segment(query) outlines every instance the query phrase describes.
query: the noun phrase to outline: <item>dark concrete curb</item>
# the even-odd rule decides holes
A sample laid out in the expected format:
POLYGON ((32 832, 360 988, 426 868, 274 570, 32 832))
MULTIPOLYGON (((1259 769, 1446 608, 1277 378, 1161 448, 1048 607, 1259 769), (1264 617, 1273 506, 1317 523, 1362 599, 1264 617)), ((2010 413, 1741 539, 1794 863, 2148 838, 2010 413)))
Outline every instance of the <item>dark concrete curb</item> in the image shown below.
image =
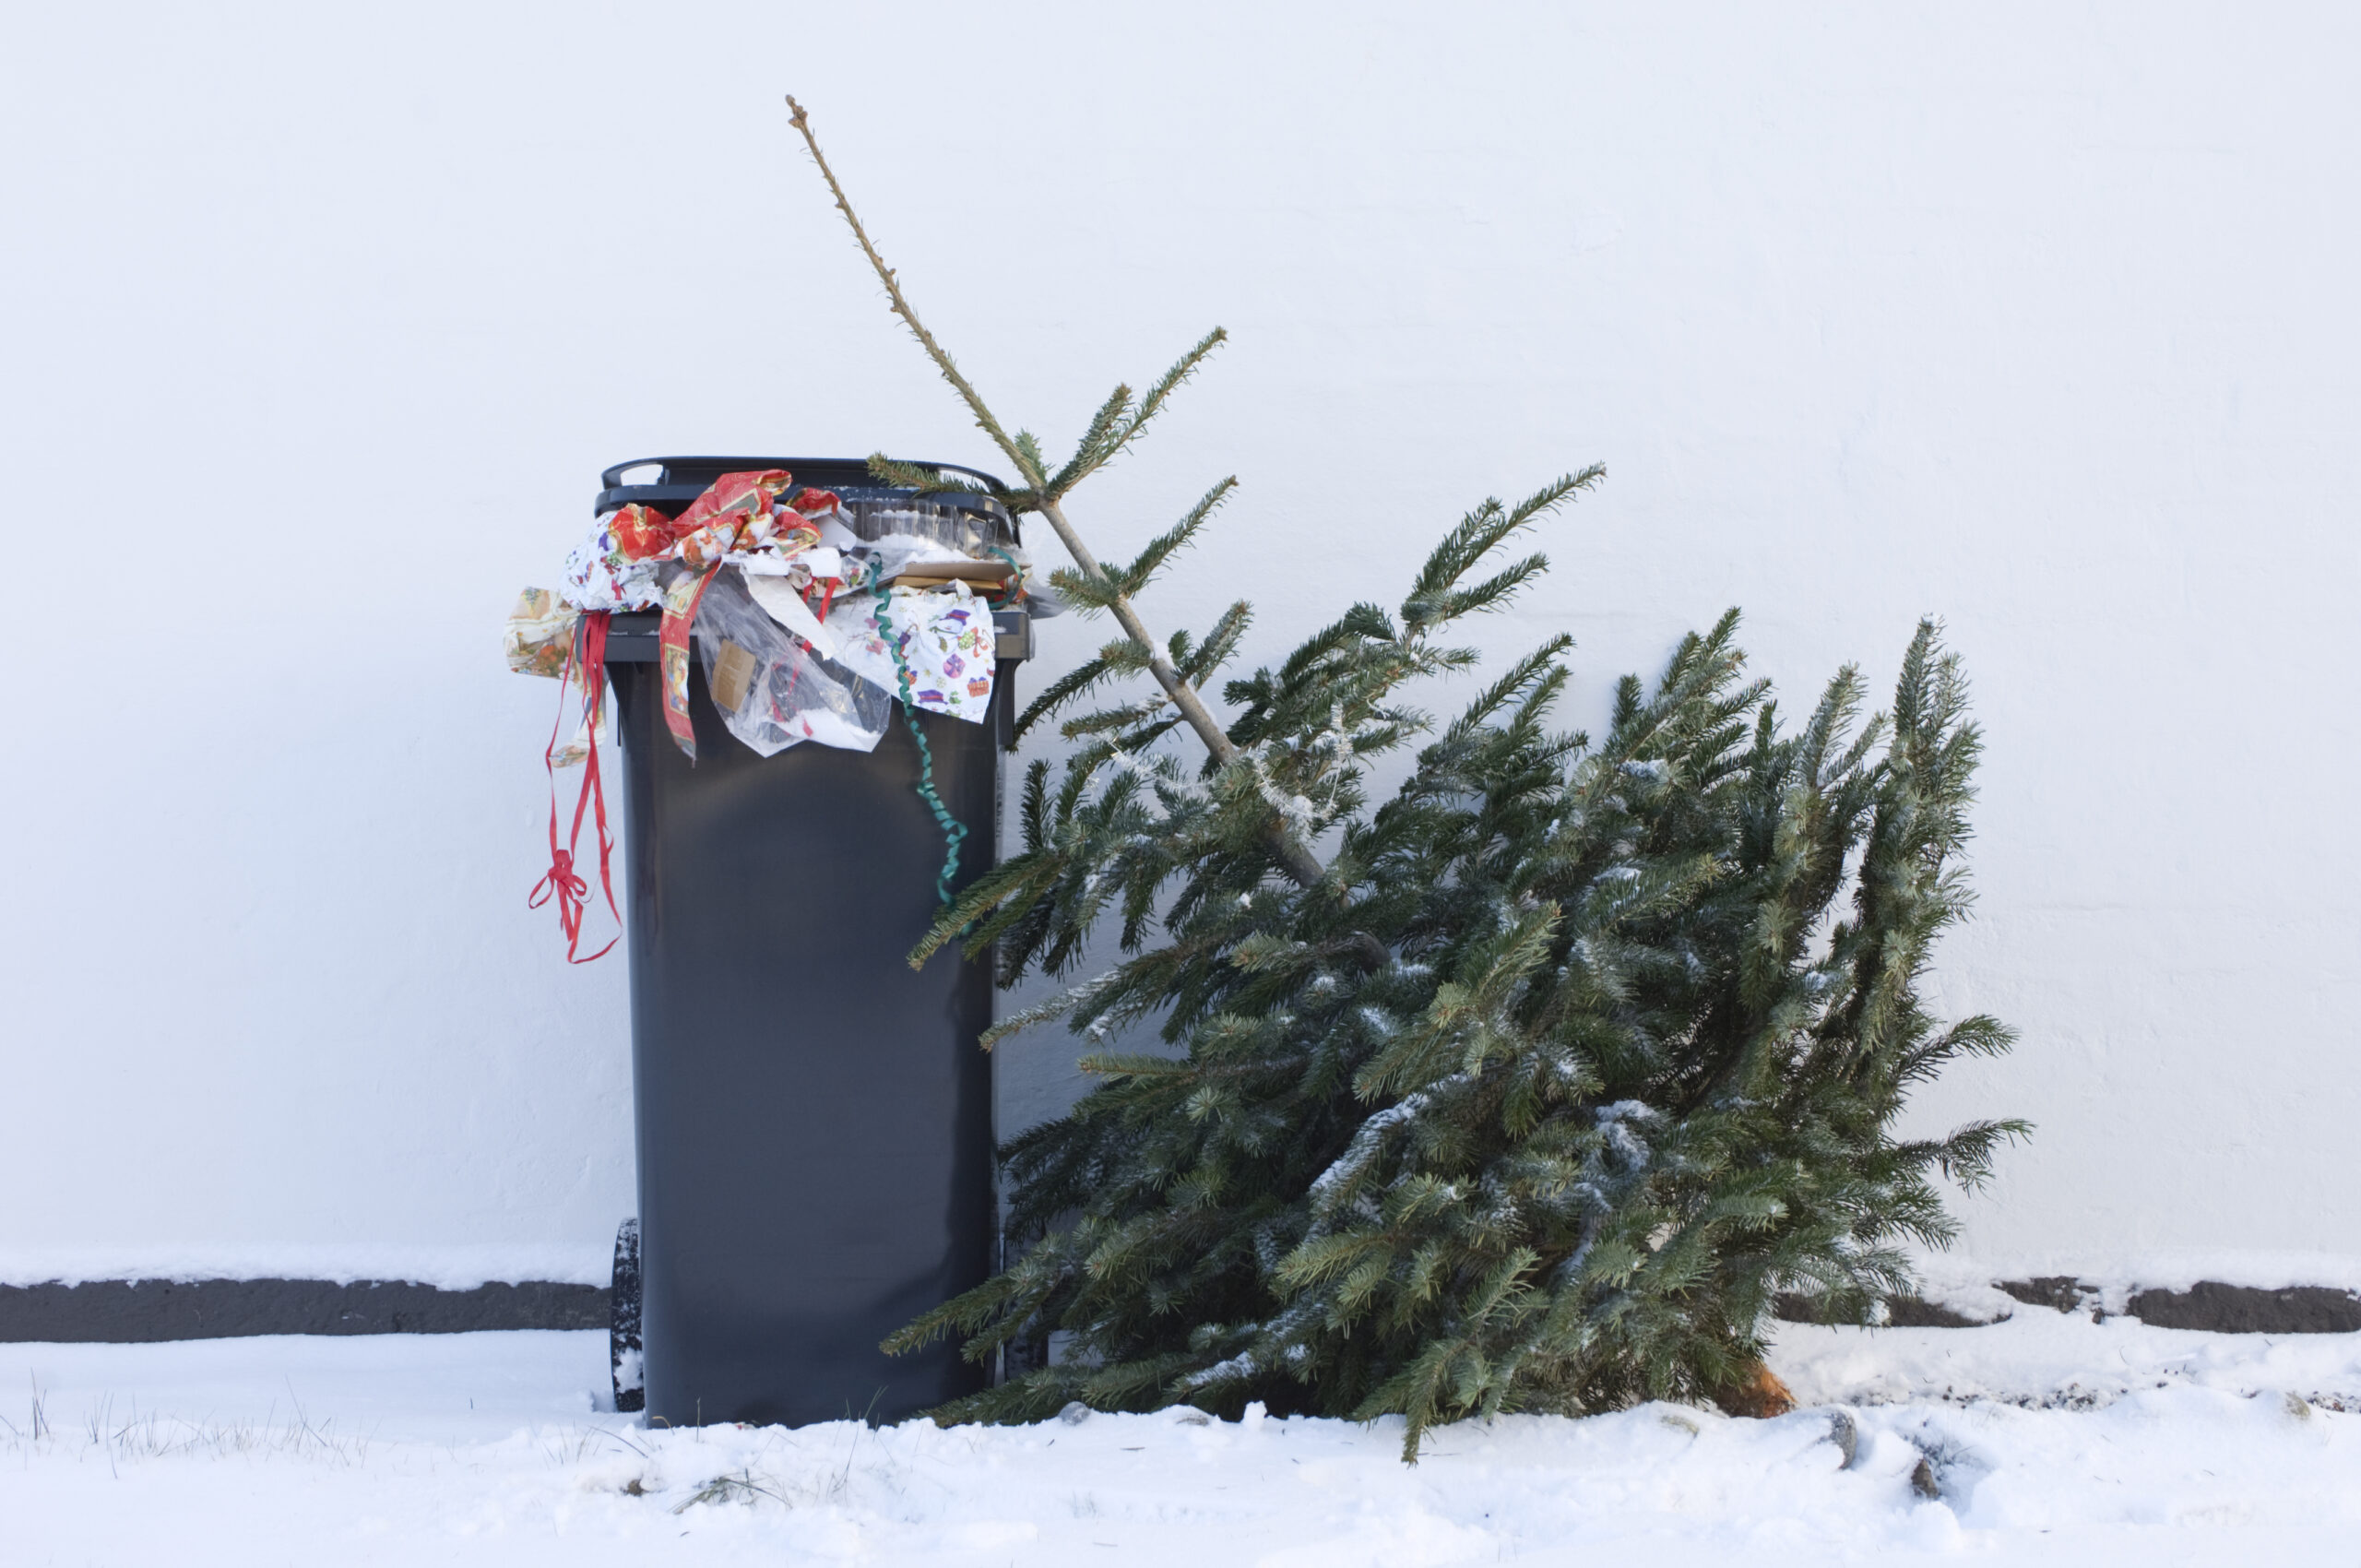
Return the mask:
MULTIPOLYGON (((514 1329, 599 1330, 610 1328, 609 1291, 602 1287, 542 1281, 489 1284, 460 1291, 402 1281, 332 1281, 267 1278, 184 1281, 151 1279, 0 1287, 0 1342, 147 1342, 294 1334, 449 1333, 514 1329)), ((2185 1290, 2148 1289, 2130 1295, 2128 1314, 2154 1326, 2223 1333, 2327 1334, 2361 1332, 2361 1292, 2313 1285, 2268 1289, 2204 1280, 2185 1290)), ((2095 1311, 2100 1289, 2072 1276, 1998 1281, 1998 1288, 2024 1305, 2070 1312, 2095 1311)), ((1980 1321, 1918 1298, 1902 1297, 1888 1301, 1891 1327, 1979 1327, 1980 1321)), ((1788 1292, 1777 1298, 1776 1315, 1785 1322, 1818 1322, 1811 1298, 1788 1292)))
POLYGON ((0 1342, 146 1342, 293 1334, 346 1335, 529 1329, 606 1329, 609 1325, 608 1291, 601 1287, 541 1281, 489 1284, 460 1291, 401 1281, 332 1281, 267 1278, 183 1281, 150 1279, 0 1287, 0 1342))
MULTIPOLYGON (((1887 1326, 1956 1328, 1981 1326, 1997 1319, 1977 1319, 1916 1297, 1893 1297, 1887 1300, 1887 1326)), ((1783 1322, 1815 1323, 1821 1321, 1812 1297, 1800 1293, 1781 1293, 1775 1298, 1774 1315, 1783 1322)))
MULTIPOLYGON (((2361 1333, 2361 1292, 2315 1286, 2264 1289, 2202 1280, 2186 1290, 2147 1289, 2130 1295, 2127 1314, 2153 1326, 2219 1333, 2303 1334, 2361 1333)), ((1997 1289, 2026 1306, 2102 1316, 2100 1287, 2069 1275, 1996 1282, 1997 1289)), ((1985 1322, 1913 1297, 1888 1300, 1890 1327, 1978 1327, 1985 1322)), ((1776 1298, 1775 1315, 1784 1322, 1821 1322, 1811 1296, 1785 1292, 1776 1298)))
POLYGON ((2299 1334, 2335 1334, 2361 1332, 2361 1294, 2330 1288, 2306 1287, 2270 1289, 2201 1280, 2186 1291, 2150 1289, 2132 1294, 2128 1304, 2130 1314, 2155 1326, 2231 1333, 2299 1334))

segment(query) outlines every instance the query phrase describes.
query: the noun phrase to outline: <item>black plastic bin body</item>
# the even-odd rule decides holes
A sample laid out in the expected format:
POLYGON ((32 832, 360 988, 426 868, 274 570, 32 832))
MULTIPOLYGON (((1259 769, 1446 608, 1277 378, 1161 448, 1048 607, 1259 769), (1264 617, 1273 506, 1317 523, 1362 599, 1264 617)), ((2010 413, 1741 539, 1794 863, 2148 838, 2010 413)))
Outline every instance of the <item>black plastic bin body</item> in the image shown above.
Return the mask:
MULTIPOLYGON (((693 659, 689 691, 698 761, 682 754, 663 722, 654 616, 615 616, 609 645, 624 761, 626 908, 635 1091, 646 1409, 651 1422, 894 1420, 981 1386, 985 1376, 944 1343, 906 1357, 884 1356, 881 1338, 988 1275, 994 1229, 990 1059, 976 1045, 992 1013, 989 972, 950 950, 913 972, 905 956, 934 919, 944 835, 919 793, 919 753, 898 713, 873 754, 804 743, 764 759, 729 734, 693 659)), ((1003 659, 987 722, 920 712, 941 800, 967 830, 958 872, 963 882, 992 863, 1001 756, 1013 712, 1013 662, 1003 659)), ((705 460, 737 469, 785 467, 802 483, 829 484, 829 464, 745 458, 705 460)))

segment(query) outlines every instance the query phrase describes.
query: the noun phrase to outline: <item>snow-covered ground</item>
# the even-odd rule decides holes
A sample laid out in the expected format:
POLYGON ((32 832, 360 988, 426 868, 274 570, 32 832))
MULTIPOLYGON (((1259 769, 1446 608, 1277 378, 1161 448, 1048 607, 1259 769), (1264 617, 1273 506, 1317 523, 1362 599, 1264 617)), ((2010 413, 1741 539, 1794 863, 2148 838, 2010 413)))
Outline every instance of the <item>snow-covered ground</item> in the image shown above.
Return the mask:
POLYGON ((595 1408, 605 1370, 602 1335, 549 1333, 230 1340, 137 1346, 0 1345, 0 1560, 9 1564, 566 1564, 702 1562, 1361 1564, 1903 1562, 1966 1553, 2002 1562, 2243 1562, 2288 1550, 2346 1562, 2361 1534, 2361 1336, 2206 1336, 2020 1308, 2010 1322, 1978 1329, 1857 1331, 1786 1326, 1774 1364, 1814 1408, 1765 1422, 1661 1405, 1584 1420, 1521 1417, 1441 1431, 1416 1469, 1398 1462, 1398 1428, 1316 1420, 1200 1422, 1171 1413, 1008 1429, 814 1427, 655 1431, 595 1408))

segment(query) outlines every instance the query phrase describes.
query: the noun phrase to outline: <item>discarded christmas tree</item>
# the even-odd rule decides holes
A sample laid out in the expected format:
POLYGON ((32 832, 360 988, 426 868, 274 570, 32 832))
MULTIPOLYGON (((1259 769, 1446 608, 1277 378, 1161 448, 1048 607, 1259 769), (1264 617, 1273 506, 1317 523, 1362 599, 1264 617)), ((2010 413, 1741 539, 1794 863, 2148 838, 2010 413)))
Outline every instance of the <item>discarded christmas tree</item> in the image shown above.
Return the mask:
POLYGON ((1406 1454, 1431 1424, 1501 1410, 1587 1412, 1653 1396, 1747 1402, 1775 1291, 1810 1290, 1830 1320, 1868 1320, 1912 1281, 1904 1242, 1940 1245, 1952 1232, 1933 1177, 1973 1187, 2020 1122, 1976 1123, 1936 1142, 1893 1135, 1907 1091, 1961 1055, 2004 1051, 2011 1032, 1986 1016, 1942 1026, 1917 994, 1935 941, 1968 907, 1961 855, 1979 744, 1957 663, 1923 623, 1904 659, 1892 712, 1863 719, 1863 683, 1848 666, 1798 725, 1784 725, 1764 683, 1745 680, 1735 612, 1681 645, 1653 691, 1627 677, 1599 742, 1550 728, 1570 638, 1535 648, 1439 729, 1408 702, 1407 684, 1468 671, 1475 656, 1443 640, 1460 618, 1500 607, 1547 568, 1537 554, 1500 565, 1494 554, 1600 476, 1569 475, 1513 507, 1488 501, 1444 538, 1394 611, 1357 604, 1276 665, 1228 683, 1226 725, 1199 694, 1230 659, 1250 614, 1240 602, 1201 635, 1152 640, 1133 603, 1227 495, 1227 481, 1125 566, 1099 567, 1062 514, 1062 495, 1123 447, 1219 338, 1216 333, 1138 403, 1119 388, 1062 469, 1003 428, 918 319, 855 220, 896 309, 1023 477, 1003 500, 1049 518, 1079 564, 1054 579, 1073 603, 1113 615, 1126 635, 1030 706, 1021 731, 1143 673, 1156 687, 1062 719, 1071 755, 1027 769, 1021 852, 966 889, 914 957, 955 941, 996 954, 1002 980, 1072 970, 1103 921, 1113 921, 1124 960, 993 1032, 1061 1022, 1087 1038, 1152 1019, 1177 1053, 1086 1058, 1098 1083, 1069 1116, 1022 1134, 1004 1150, 1021 1251, 1004 1272, 912 1324, 888 1348, 957 1333, 979 1361, 1020 1346, 1031 1369, 939 1412, 943 1419, 1035 1420, 1068 1404, 1407 1417, 1406 1454), (1371 765, 1424 738, 1407 780, 1373 804, 1371 765), (1199 757, 1167 743, 1184 724, 1205 743, 1199 757), (1056 1365, 1038 1353, 1053 1330, 1068 1337, 1056 1365))

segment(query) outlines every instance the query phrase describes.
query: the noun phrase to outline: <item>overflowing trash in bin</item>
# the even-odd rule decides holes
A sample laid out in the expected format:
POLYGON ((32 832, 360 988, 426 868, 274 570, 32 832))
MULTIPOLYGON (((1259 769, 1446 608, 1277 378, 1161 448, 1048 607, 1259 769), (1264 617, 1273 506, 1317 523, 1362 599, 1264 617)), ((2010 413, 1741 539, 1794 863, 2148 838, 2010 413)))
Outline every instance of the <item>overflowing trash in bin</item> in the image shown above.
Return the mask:
MULTIPOLYGON (((730 735, 765 758, 804 742, 867 753, 880 742, 898 704, 924 758, 928 748, 911 709, 982 722, 991 711, 997 663, 994 610, 1029 600, 1041 611, 1029 563, 995 504, 962 493, 796 488, 786 468, 723 474, 674 517, 637 502, 604 514, 565 559, 559 588, 524 589, 506 624, 503 647, 512 671, 559 680, 561 714, 544 757, 552 777, 551 870, 532 895, 534 907, 555 900, 574 961, 590 961, 575 953, 588 885, 574 868, 586 811, 595 813, 602 886, 614 908, 607 870, 611 849, 596 742, 607 734, 604 661, 610 618, 620 612, 659 612, 658 656, 665 728, 693 763, 698 747, 689 714, 689 661, 694 656, 730 735), (571 837, 560 842, 555 791, 556 769, 587 767, 571 837)), ((943 896, 964 831, 932 797, 931 760, 918 785, 947 835, 943 896)))

